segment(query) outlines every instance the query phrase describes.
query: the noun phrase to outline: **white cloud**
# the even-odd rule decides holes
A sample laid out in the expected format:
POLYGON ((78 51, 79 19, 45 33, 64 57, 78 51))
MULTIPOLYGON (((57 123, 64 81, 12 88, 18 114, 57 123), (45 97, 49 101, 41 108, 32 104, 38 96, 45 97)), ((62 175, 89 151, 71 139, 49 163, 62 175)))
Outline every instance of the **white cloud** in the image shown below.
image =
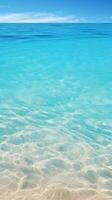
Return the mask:
POLYGON ((104 18, 105 20, 112 21, 112 16, 108 16, 104 18))
POLYGON ((17 13, 5 14, 1 14, 0 17, 0 23, 12 23, 10 22, 15 23, 62 23, 66 22, 67 23, 76 22, 80 22, 80 19, 76 18, 73 16, 60 16, 55 14, 49 13, 40 13, 30 12, 27 12, 23 13, 17 13))

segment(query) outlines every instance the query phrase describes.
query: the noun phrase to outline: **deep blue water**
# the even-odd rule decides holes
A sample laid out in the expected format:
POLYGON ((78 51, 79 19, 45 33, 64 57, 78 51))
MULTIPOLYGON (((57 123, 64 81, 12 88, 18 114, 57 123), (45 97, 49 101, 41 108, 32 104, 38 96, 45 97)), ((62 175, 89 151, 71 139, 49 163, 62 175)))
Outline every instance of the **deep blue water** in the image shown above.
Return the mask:
POLYGON ((111 200, 112 198, 112 24, 0 24, 0 178, 0 198, 3 200, 56 200, 111 200))

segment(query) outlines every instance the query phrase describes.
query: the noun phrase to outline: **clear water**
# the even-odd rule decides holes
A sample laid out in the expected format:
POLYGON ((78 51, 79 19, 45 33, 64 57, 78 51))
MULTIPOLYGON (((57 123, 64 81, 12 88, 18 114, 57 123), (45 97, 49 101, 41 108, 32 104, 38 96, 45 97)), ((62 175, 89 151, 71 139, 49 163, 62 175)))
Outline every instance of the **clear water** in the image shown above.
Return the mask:
POLYGON ((0 24, 0 200, 112 200, 112 24, 0 24))

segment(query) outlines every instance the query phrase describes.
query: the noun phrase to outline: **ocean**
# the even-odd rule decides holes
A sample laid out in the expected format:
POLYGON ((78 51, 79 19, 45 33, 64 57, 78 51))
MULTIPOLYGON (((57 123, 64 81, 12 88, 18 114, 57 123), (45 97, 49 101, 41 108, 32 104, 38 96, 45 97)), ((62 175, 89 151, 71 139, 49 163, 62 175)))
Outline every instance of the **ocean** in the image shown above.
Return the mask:
POLYGON ((0 24, 0 200, 112 200, 112 24, 0 24))

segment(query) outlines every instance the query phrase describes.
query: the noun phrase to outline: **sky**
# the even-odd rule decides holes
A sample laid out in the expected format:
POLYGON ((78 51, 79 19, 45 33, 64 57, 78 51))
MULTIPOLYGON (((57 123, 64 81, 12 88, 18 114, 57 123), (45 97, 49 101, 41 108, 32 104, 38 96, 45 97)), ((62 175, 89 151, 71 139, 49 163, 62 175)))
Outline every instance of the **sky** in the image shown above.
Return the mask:
POLYGON ((112 22, 112 0, 0 0, 0 22, 26 22, 45 23, 54 22, 58 23, 65 22, 69 23, 70 22, 82 23, 91 22, 112 22))

